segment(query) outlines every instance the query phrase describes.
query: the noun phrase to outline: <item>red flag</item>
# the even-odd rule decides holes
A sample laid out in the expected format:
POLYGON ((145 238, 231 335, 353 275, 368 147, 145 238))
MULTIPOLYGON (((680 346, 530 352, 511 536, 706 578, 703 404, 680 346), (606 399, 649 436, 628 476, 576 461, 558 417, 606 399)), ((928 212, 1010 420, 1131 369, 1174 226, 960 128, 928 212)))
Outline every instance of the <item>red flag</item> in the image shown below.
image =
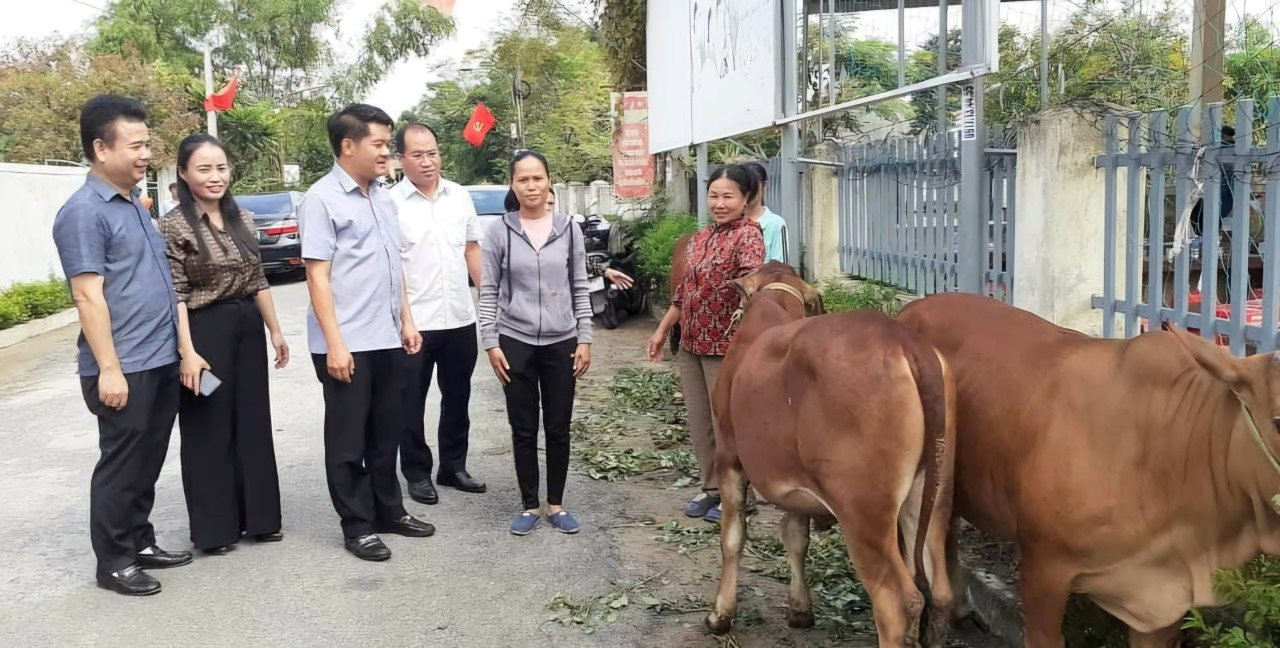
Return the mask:
POLYGON ((487 135, 492 129, 496 121, 495 117, 484 104, 481 102, 476 104, 471 117, 464 129, 463 137, 474 147, 480 147, 487 135))
POLYGON ((450 17, 456 0, 420 0, 420 3, 425 6, 429 6, 434 8, 445 17, 450 17))
POLYGON ((233 74, 226 86, 221 90, 209 95, 204 102, 204 109, 207 111, 226 111, 232 108, 238 88, 238 74, 233 74))

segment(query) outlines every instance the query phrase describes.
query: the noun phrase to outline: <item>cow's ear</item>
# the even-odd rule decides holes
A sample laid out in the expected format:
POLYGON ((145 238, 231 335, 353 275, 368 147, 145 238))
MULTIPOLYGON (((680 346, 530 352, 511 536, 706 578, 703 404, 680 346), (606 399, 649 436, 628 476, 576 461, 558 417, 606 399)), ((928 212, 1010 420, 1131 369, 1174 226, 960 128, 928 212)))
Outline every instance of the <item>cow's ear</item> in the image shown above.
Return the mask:
POLYGON ((1164 330, 1170 332, 1178 342, 1193 358, 1200 366, 1216 378, 1236 388, 1247 382, 1241 368, 1240 361, 1223 348, 1198 335, 1194 335, 1175 325, 1166 322, 1162 324, 1164 330))
POLYGON ((801 292, 804 297, 806 316, 815 316, 825 314, 825 309, 823 300, 821 294, 809 284, 801 280, 801 292))
POLYGON ((755 279, 755 273, 729 281, 730 285, 738 292, 742 300, 745 301, 758 289, 755 279))

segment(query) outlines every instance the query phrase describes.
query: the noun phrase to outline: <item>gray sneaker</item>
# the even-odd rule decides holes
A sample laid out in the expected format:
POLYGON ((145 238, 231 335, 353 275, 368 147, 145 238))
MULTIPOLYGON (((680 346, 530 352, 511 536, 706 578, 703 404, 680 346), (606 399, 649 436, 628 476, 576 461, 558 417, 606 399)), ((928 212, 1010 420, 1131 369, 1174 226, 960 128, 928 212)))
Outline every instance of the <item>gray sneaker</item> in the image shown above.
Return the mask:
POLYGON ((694 518, 702 518, 713 508, 718 506, 721 500, 720 496, 703 492, 687 502, 684 508, 684 514, 689 517, 694 518))

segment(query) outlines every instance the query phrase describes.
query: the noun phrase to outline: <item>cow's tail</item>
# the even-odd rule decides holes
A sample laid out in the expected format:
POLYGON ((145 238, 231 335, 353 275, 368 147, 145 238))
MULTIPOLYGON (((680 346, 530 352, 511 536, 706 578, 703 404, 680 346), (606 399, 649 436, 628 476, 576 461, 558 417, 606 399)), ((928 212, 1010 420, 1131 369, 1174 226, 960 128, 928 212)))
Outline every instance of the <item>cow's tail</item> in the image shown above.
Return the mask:
POLYGON ((925 481, 920 504, 919 518, 913 547, 916 585, 924 599, 925 608, 921 618, 921 637, 926 636, 931 616, 946 613, 932 608, 931 588, 926 571, 925 550, 933 516, 942 487, 943 470, 947 447, 947 430, 952 424, 954 389, 949 387, 950 378, 941 358, 931 346, 917 342, 905 348, 911 366, 923 412, 925 438, 920 461, 923 468, 925 481))

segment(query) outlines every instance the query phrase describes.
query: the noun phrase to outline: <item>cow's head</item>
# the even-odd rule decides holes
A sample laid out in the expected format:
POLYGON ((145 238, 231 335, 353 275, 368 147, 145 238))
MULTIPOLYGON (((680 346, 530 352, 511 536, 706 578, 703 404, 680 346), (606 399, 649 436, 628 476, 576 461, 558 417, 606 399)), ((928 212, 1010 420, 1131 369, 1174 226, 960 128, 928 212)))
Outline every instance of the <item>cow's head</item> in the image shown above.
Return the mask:
MULTIPOLYGON (((1239 422, 1263 446, 1259 449, 1280 478, 1280 353, 1259 354, 1244 358, 1236 358, 1221 347, 1200 336, 1192 334, 1176 326, 1167 323, 1162 327, 1171 333, 1202 368, 1215 378, 1227 384, 1242 406, 1239 422)), ((1280 513, 1280 493, 1271 502, 1280 513)))
POLYGON ((750 275, 731 281, 731 285, 740 293, 744 308, 750 297, 771 284, 783 284, 794 289, 801 295, 806 317, 824 314, 825 310, 821 296, 815 289, 802 279, 790 265, 780 262, 772 261, 763 265, 750 275))

